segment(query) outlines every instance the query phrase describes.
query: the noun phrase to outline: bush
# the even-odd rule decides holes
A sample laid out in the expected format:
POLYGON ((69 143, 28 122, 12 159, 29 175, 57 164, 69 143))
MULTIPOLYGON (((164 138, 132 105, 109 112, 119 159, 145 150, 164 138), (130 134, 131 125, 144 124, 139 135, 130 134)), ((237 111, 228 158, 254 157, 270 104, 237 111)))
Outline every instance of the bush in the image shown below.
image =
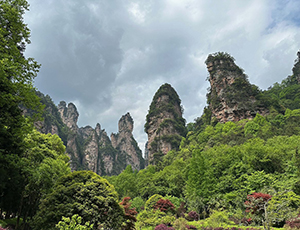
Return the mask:
POLYGON ((287 221, 286 222, 286 227, 292 229, 300 229, 300 215, 299 215, 295 218, 291 219, 287 221))
POLYGON ((164 197, 158 194, 155 194, 152 196, 146 201, 145 206, 145 210, 147 210, 148 211, 153 209, 157 202, 158 201, 164 197))
POLYGON ((199 219, 199 214, 198 213, 194 211, 190 211, 188 214, 188 220, 198 221, 199 219))
POLYGON ((161 224, 157 226, 156 225, 155 230, 169 230, 169 227, 165 226, 167 225, 161 224))
POLYGON ((225 211, 213 211, 213 212, 209 218, 204 222, 206 222, 206 226, 214 227, 215 228, 226 225, 234 225, 235 223, 233 221, 229 220, 228 213, 225 211))
POLYGON ((136 225, 135 225, 137 229, 145 227, 149 227, 150 226, 154 227, 160 224, 162 224, 162 218, 166 216, 166 213, 162 212, 161 212, 158 210, 154 212, 153 210, 147 211, 146 209, 138 214, 137 219, 136 225))
POLYGON ((56 225, 56 229, 57 228, 61 230, 92 230, 93 228, 93 224, 90 225, 90 224, 91 223, 87 222, 83 225, 81 225, 82 219, 81 217, 76 214, 75 215, 74 214, 70 220, 70 218, 62 217, 62 221, 61 221, 56 225))
POLYGON ((174 213, 175 211, 175 207, 168 199, 164 200, 165 199, 162 199, 158 200, 154 206, 155 211, 156 210, 159 210, 163 212, 169 212, 174 213))
POLYGON ((142 211, 143 210, 145 205, 145 201, 140 197, 137 197, 133 198, 133 199, 131 203, 131 207, 134 208, 136 208, 136 210, 138 213, 142 211))

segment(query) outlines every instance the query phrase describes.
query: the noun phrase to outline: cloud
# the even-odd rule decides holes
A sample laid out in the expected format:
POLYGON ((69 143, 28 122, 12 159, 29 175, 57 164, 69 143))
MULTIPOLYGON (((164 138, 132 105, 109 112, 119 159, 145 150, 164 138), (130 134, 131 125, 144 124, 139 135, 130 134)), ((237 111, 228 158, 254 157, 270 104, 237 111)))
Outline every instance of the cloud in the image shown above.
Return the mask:
POLYGON ((88 0, 84 1, 74 0, 41 1, 37 0, 29 0, 30 10, 26 15, 25 20, 32 32, 32 43, 25 54, 33 57, 43 65, 35 83, 36 87, 53 98, 56 104, 61 100, 76 102, 80 114, 79 125, 95 125, 98 121, 109 133, 117 132, 118 120, 125 112, 130 112, 135 122, 134 135, 141 147, 147 138, 143 130, 146 115, 153 96, 161 84, 168 82, 174 87, 181 99, 185 110, 184 116, 189 123, 201 115, 206 104, 206 95, 209 85, 206 79, 208 74, 204 62, 209 53, 220 51, 228 52, 235 58, 238 65, 245 70, 251 82, 264 89, 276 82, 279 82, 290 74, 300 43, 300 18, 299 14, 300 2, 296 0, 275 1, 267 0, 221 0, 217 2, 206 0, 199 1, 193 0, 163 0, 159 1, 139 0, 120 1, 116 0, 104 1, 88 0))

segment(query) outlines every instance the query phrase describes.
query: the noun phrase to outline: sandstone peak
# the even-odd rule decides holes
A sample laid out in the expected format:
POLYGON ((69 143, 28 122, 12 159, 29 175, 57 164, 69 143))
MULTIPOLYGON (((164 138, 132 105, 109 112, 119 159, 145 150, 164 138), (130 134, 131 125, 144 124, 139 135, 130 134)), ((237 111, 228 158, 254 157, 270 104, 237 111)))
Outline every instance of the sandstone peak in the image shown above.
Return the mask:
POLYGON ((132 133, 133 129, 133 120, 129 112, 128 112, 120 118, 118 125, 119 133, 124 132, 128 132, 132 133))
POLYGON ((219 122, 236 121, 243 119, 251 119, 258 113, 264 114, 267 113, 266 109, 258 107, 256 98, 260 91, 257 86, 250 84, 243 70, 234 63, 234 58, 227 53, 219 52, 218 53, 210 54, 205 62, 209 73, 210 91, 207 95, 207 100, 212 113, 212 117, 216 118, 219 122))
POLYGON ((67 108, 66 106, 66 102, 62 101, 61 101, 58 106, 58 110, 60 114, 63 121, 67 126, 69 128, 73 131, 77 131, 78 128, 77 123, 79 115, 79 114, 76 107, 73 103, 69 103, 67 108))
POLYGON ((155 94, 151 103, 148 114, 146 118, 145 131, 148 135, 148 142, 147 146, 149 158, 149 164, 156 164, 160 161, 162 156, 167 154, 170 150, 174 149, 178 149, 182 136, 185 136, 186 132, 185 125, 185 121, 182 116, 182 112, 181 101, 177 93, 174 89, 170 84, 166 83, 161 86, 155 94))
POLYGON ((143 168, 144 168, 144 160, 142 156, 142 152, 138 146, 132 134, 133 128, 133 120, 129 113, 127 113, 121 117, 119 121, 118 126, 119 132, 116 134, 111 133, 111 141, 112 145, 115 149, 119 149, 125 156, 126 154, 126 165, 131 165, 134 170, 139 170, 143 168))

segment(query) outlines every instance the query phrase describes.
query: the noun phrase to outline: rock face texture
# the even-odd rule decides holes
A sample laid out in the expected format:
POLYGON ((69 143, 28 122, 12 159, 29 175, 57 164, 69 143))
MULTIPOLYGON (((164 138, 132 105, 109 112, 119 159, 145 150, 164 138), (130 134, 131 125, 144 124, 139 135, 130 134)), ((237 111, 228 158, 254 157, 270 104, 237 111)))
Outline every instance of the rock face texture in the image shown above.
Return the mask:
POLYGON ((121 151, 121 154, 124 154, 126 157, 126 165, 131 165, 133 170, 139 170, 144 167, 144 159, 143 159, 141 150, 139 148, 137 143, 133 137, 132 133, 133 129, 133 120, 129 113, 125 114, 127 115, 123 115, 119 121, 118 126, 118 130, 119 130, 117 134, 111 134, 111 140, 112 146, 116 149, 121 151))
POLYGON ((238 121, 242 119, 252 119, 258 113, 263 115, 269 112, 264 108, 259 106, 259 104, 256 98, 259 94, 259 90, 257 86, 250 84, 242 69, 237 66, 234 62, 234 58, 228 54, 223 52, 209 55, 205 63, 206 63, 209 74, 208 80, 209 80, 211 86, 210 91, 207 95, 208 102, 210 111, 212 112, 212 117, 218 121, 223 123, 229 121, 238 121))
POLYGON ((296 79, 297 83, 300 84, 300 51, 298 51, 297 54, 297 60, 296 58, 294 66, 292 70, 293 71, 293 75, 292 77, 296 79))
POLYGON ((148 164, 156 164, 160 161, 162 156, 166 155, 170 150, 174 149, 178 149, 180 142, 182 137, 186 135, 185 121, 182 116, 182 112, 181 101, 178 95, 171 85, 167 84, 163 84, 158 90, 154 96, 152 102, 150 106, 149 112, 146 118, 145 131, 148 135, 148 141, 146 145, 147 151, 145 151, 148 158, 148 164))
POLYGON ((124 114, 119 121, 119 132, 116 134, 111 134, 110 138, 112 146, 126 156, 126 165, 131 165, 132 169, 135 170, 139 170, 145 167, 144 159, 142 156, 142 152, 139 148, 137 143, 133 137, 132 133, 133 129, 133 120, 128 112, 125 116, 124 114))
POLYGON ((62 139, 66 147, 66 151, 70 158, 70 165, 72 170, 90 170, 100 175, 116 175, 120 173, 130 164, 133 169, 139 170, 144 168, 144 161, 141 150, 139 148, 132 134, 133 128, 133 120, 128 112, 119 120, 119 133, 111 135, 111 141, 103 128, 102 130, 99 122, 94 129, 90 126, 88 126, 79 128, 77 124, 79 114, 75 105, 72 103, 67 104, 63 101, 56 107, 49 96, 45 96, 41 94, 42 102, 46 105, 44 115, 43 113, 44 120, 35 124, 38 130, 43 133, 50 133, 59 135, 62 139))

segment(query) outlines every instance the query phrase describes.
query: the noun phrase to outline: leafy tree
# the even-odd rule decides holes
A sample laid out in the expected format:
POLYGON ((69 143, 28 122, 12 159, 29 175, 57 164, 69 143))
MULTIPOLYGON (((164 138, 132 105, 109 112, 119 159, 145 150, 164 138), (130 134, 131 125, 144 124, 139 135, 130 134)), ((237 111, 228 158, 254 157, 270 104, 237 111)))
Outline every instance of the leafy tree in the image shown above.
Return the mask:
POLYGON ((60 177, 66 175, 71 172, 68 162, 69 158, 65 153, 65 147, 61 139, 57 135, 47 134, 42 134, 35 130, 34 130, 26 136, 25 141, 26 150, 21 159, 22 167, 22 172, 26 179, 25 182, 25 188, 22 193, 22 197, 18 212, 18 220, 21 216, 23 218, 22 224, 26 226, 28 218, 32 218, 36 212, 41 198, 53 191, 53 187, 60 177))
POLYGON ((0 3, 0 209, 9 215, 15 213, 21 198, 21 193, 25 186, 24 179, 21 174, 20 168, 21 166, 19 160, 24 148, 23 143, 25 135, 31 127, 27 125, 20 109, 20 105, 22 105, 40 112, 42 108, 38 98, 35 94, 32 86, 33 80, 38 72, 39 66, 32 58, 25 58, 24 53, 26 46, 29 42, 30 32, 23 20, 23 15, 29 6, 26 0, 1 0, 0 3))
POLYGON ((114 185, 115 188, 119 196, 122 197, 128 196, 131 197, 136 197, 138 188, 136 183, 134 183, 136 180, 136 176, 137 172, 134 172, 132 169, 131 165, 128 165, 124 171, 117 176, 112 177, 108 177, 109 182, 114 185))
POLYGON ((299 213, 300 200, 300 196, 291 191, 283 191, 281 192, 277 192, 268 203, 267 212, 267 216, 270 220, 273 226, 282 227, 287 220, 294 217, 295 216, 299 213))
POLYGON ((167 199, 162 199, 158 200, 154 206, 154 210, 160 210, 160 211, 168 213, 168 212, 173 213, 175 213, 175 206, 167 199))
POLYGON ((126 198, 123 198, 122 202, 120 202, 120 205, 123 206, 125 213, 125 223, 123 225, 122 229, 127 230, 134 230, 135 228, 135 222, 138 220, 136 219, 137 211, 136 212, 135 208, 130 208, 131 204, 129 201, 132 198, 128 197, 124 197, 126 198))
POLYGON ((145 201, 139 196, 134 198, 133 198, 131 203, 131 207, 136 209, 138 213, 143 209, 144 209, 145 203, 145 201))
POLYGON ((34 219, 35 229, 52 229, 59 220, 63 217, 61 216, 70 217, 76 214, 80 215, 84 222, 89 222, 94 225, 94 230, 100 226, 107 228, 120 229, 124 218, 124 211, 118 203, 118 196, 113 186, 109 184, 107 180, 102 178, 98 175, 90 171, 77 171, 62 177, 54 187, 53 192, 49 194, 42 200, 39 211, 37 213, 34 219))
POLYGON ((83 225, 81 225, 82 219, 81 217, 76 214, 72 216, 70 220, 70 218, 62 217, 62 221, 61 221, 55 226, 60 230, 92 230, 93 228, 93 224, 91 224, 88 222, 87 222, 83 225))
POLYGON ((268 194, 260 193, 254 193, 252 194, 247 196, 247 200, 245 203, 246 208, 247 206, 247 210, 245 211, 251 212, 252 215, 254 220, 258 223, 260 224, 262 223, 264 227, 264 229, 270 229, 271 224, 267 214, 269 214, 267 212, 268 202, 271 200, 272 196, 268 194))

